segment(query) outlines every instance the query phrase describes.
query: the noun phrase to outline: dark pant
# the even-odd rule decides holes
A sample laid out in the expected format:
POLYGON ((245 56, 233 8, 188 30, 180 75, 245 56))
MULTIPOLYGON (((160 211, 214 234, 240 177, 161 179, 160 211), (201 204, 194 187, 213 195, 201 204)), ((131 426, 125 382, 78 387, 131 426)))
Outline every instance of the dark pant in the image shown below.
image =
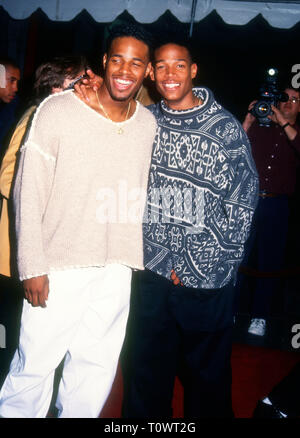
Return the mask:
POLYGON ((4 327, 5 331, 5 346, 1 346, 0 351, 0 388, 8 372, 11 361, 16 349, 18 346, 20 323, 23 301, 23 289, 21 283, 8 277, 0 275, 0 321, 1 327, 4 327))
MULTIPOLYGON (((260 272, 265 273, 275 272, 274 277, 270 276, 257 279, 255 285, 253 292, 251 308, 249 312, 252 318, 260 318, 267 319, 270 315, 272 300, 280 285, 280 279, 276 278, 276 272, 283 268, 284 262, 287 239, 289 210, 289 202, 287 196, 283 195, 272 198, 260 198, 254 216, 250 236, 245 246, 245 254, 242 265, 247 266, 252 252, 256 248, 256 261, 255 266, 260 272)), ((244 283, 246 279, 243 273, 239 273, 236 288, 239 295, 242 293, 244 283)))
POLYGON ((137 272, 133 274, 131 305, 126 337, 121 358, 124 382, 123 416, 129 418, 172 417, 172 402, 175 376, 180 375, 184 388, 184 417, 210 418, 215 417, 233 417, 231 397, 231 357, 234 290, 232 283, 219 290, 208 290, 188 288, 181 286, 174 286, 172 282, 147 270, 137 272))

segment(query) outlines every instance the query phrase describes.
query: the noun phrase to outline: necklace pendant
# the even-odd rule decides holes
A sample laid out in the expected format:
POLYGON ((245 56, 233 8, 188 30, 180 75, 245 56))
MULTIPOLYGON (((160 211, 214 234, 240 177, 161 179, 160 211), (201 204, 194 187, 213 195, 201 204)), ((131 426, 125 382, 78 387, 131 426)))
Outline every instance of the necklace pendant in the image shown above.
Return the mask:
MULTIPOLYGON (((96 90, 96 96, 98 103, 99 106, 101 110, 107 119, 114 123, 110 117, 109 116, 105 109, 101 103, 99 99, 98 93, 96 90)), ((130 100, 129 102, 126 115, 124 121, 127 121, 130 110, 131 102, 130 100)), ((124 131, 122 127, 120 127, 117 129, 117 133, 120 135, 124 133, 124 131)))

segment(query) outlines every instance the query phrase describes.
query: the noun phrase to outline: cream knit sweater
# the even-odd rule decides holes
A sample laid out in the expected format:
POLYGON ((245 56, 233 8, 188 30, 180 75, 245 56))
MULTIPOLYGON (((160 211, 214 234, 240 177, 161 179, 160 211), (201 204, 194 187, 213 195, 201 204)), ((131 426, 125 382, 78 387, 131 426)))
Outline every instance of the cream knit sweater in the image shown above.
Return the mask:
POLYGON ((75 96, 72 90, 50 96, 37 109, 27 141, 21 149, 21 155, 14 188, 14 202, 16 214, 17 256, 20 280, 47 274, 52 270, 97 266, 103 266, 109 263, 120 263, 134 268, 143 269, 142 221, 152 147, 156 129, 155 117, 145 108, 137 102, 136 111, 130 119, 121 123, 115 123, 103 117, 75 96), (123 135, 117 132, 120 125, 123 129, 123 135))

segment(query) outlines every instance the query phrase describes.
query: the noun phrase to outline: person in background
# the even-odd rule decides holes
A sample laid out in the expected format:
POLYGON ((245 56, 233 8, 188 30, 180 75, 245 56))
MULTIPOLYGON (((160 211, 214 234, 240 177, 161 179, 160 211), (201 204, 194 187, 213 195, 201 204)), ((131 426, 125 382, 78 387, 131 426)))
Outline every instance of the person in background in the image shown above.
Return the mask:
POLYGON ((7 138, 15 121, 18 102, 16 98, 21 75, 19 66, 17 65, 15 61, 5 56, 0 56, 0 72, 1 76, 0 81, 0 164, 7 146, 7 138))
MULTIPOLYGON (((275 272, 281 270, 285 261, 290 209, 289 200, 294 193, 296 185, 296 174, 300 156, 300 129, 296 122, 300 109, 300 91, 287 86, 283 89, 288 96, 287 102, 279 102, 278 107, 272 106, 271 126, 260 126, 258 121, 250 111, 255 103, 255 101, 249 105, 249 110, 243 122, 243 127, 249 138, 259 177, 259 199, 257 208, 254 216, 250 238, 247 244, 243 265, 247 265, 249 258, 254 247, 257 247, 257 269, 264 273, 268 273, 268 277, 257 278, 253 292, 250 313, 250 324, 248 330, 251 335, 260 336, 265 335, 273 298, 278 286, 278 279, 275 272)), ((237 286, 239 296, 242 292, 243 282, 245 281, 244 274, 240 273, 237 286)))
POLYGON ((14 215, 12 209, 12 186, 18 153, 26 133, 30 126, 35 110, 42 100, 51 94, 63 91, 76 79, 84 73, 88 63, 84 57, 71 55, 62 57, 56 57, 40 65, 36 70, 33 91, 34 96, 29 107, 20 119, 12 136, 7 150, 3 158, 0 170, 0 194, 2 202, 2 208, 0 216, 0 322, 6 329, 6 348, 0 351, 0 386, 8 371, 9 365, 18 342, 18 324, 22 303, 22 288, 17 276, 14 224, 14 215))

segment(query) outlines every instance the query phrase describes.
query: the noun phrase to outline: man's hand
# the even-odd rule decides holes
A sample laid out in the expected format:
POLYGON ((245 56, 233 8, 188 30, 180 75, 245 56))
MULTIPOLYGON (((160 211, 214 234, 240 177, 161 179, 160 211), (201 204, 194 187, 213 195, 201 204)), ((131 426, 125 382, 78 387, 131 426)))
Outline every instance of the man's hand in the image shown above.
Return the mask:
POLYGON ((171 273, 171 279, 174 285, 176 285, 180 284, 182 287, 183 285, 182 281, 178 278, 174 270, 172 268, 171 273))
POLYGON ((271 105, 271 108, 273 112, 273 114, 269 115, 268 118, 273 121, 273 122, 278 124, 281 126, 285 125, 288 121, 289 120, 286 120, 278 108, 273 105, 271 105))
POLYGON ((46 300, 48 299, 49 289, 49 281, 47 275, 31 278, 23 281, 24 292, 26 300, 34 307, 39 306, 45 308, 46 306, 46 300))
POLYGON ((257 101, 256 99, 255 101, 253 101, 249 104, 248 111, 245 118, 243 124, 242 122, 243 129, 244 129, 246 133, 255 120, 255 116, 252 115, 250 111, 251 111, 257 101))
POLYGON ((86 69, 86 73, 88 76, 88 78, 83 79, 74 86, 76 94, 83 100, 89 101, 89 95, 92 89, 94 92, 99 89, 103 81, 103 79, 99 76, 94 73, 91 69, 86 69))

